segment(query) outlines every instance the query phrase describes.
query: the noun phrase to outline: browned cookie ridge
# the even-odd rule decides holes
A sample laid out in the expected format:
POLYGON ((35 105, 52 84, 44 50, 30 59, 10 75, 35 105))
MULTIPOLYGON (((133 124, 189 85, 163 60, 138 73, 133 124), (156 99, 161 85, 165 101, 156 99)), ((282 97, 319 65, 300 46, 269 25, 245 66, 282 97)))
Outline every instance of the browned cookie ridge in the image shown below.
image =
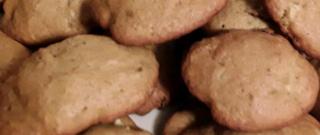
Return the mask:
MULTIPOLYGON (((30 58, 25 61, 17 74, 15 84, 14 94, 18 97, 24 112, 30 115, 47 130, 47 134, 54 134, 58 135, 67 134, 75 134, 94 124, 101 122, 105 123, 110 122, 117 118, 134 112, 148 99, 148 95, 151 95, 153 87, 154 87, 158 76, 158 64, 152 51, 146 49, 134 47, 126 47, 117 44, 108 37, 89 35, 82 35, 73 37, 52 45, 47 48, 41 49, 33 54, 30 58)), ((1 131, 6 132, 9 127, 3 126, 1 131)))
POLYGON ((258 131, 283 127, 295 121, 310 111, 315 103, 317 97, 319 86, 319 80, 316 72, 310 63, 301 56, 290 44, 287 40, 282 37, 261 32, 247 31, 233 31, 219 36, 206 39, 194 45, 188 55, 183 66, 183 76, 192 94, 211 107, 212 114, 217 121, 221 124, 236 130, 249 131, 258 131))
POLYGON ((265 0, 268 9, 272 17, 280 26, 283 32, 287 33, 298 47, 300 48, 310 55, 320 60, 320 38, 318 37, 320 34, 320 29, 319 24, 320 18, 320 14, 318 14, 320 11, 320 1, 316 0, 265 0))

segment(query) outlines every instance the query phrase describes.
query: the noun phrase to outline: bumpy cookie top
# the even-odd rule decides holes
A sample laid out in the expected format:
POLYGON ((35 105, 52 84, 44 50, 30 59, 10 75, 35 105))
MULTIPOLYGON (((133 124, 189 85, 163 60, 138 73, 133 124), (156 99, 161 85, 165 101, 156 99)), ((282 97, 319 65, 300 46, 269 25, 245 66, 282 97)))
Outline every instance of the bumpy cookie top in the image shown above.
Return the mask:
POLYGON ((78 132, 94 123, 103 121, 110 122, 118 117, 134 111, 143 104, 146 99, 152 94, 152 90, 158 77, 158 64, 152 51, 145 49, 118 45, 108 37, 88 35, 81 35, 63 41, 40 50, 32 55, 21 67, 17 75, 17 92, 27 111, 39 118, 40 121, 49 128, 54 128, 55 133, 64 134, 70 134, 78 132))
POLYGON ((14 38, 18 41, 26 45, 36 45, 53 42, 71 36, 78 34, 85 33, 89 30, 87 23, 88 23, 89 15, 87 11, 84 11, 85 8, 84 3, 88 0, 5 0, 4 3, 4 15, 1 21, 1 26, 2 30, 10 36, 14 38))
POLYGON ((319 85, 317 73, 314 69, 290 44, 287 40, 281 37, 261 32, 245 31, 235 31, 218 36, 206 39, 196 44, 191 50, 184 63, 183 70, 184 78, 192 94, 211 107, 212 113, 216 120, 220 123, 236 130, 255 131, 270 129, 284 126, 300 117, 310 111, 314 104, 318 93, 319 85))

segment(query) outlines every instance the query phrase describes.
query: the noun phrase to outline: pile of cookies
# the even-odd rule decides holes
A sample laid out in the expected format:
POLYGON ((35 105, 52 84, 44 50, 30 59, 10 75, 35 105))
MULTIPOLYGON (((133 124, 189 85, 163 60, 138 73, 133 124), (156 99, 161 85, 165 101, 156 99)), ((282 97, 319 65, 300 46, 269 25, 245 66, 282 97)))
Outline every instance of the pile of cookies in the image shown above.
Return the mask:
POLYGON ((172 135, 320 135, 320 101, 319 95, 320 47, 320 27, 318 23, 320 19, 320 1, 314 0, 185 0, 2 0, 3 15, 0 20, 0 99, 0 135, 151 135, 140 128, 127 116, 131 114, 144 115, 157 107, 169 113, 161 123, 157 134, 172 135))

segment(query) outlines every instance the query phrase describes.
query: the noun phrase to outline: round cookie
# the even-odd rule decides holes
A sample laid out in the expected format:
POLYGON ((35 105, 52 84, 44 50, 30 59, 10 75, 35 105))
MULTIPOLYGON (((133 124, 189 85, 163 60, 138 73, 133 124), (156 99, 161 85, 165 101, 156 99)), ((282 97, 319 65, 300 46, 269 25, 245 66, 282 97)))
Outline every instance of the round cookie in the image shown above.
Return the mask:
POLYGON ((16 71, 18 67, 22 62, 22 61, 30 55, 30 53, 24 46, 10 38, 2 32, 0 32, 0 75, 0 82, 1 82, 5 79, 11 74, 16 71))
POLYGON ((108 0, 108 4, 111 12, 111 16, 112 20, 110 27, 113 37, 119 42, 126 45, 142 45, 157 44, 161 43, 177 38, 190 32, 200 27, 209 21, 209 19, 224 7, 226 0, 205 0, 201 1, 187 0, 172 0, 168 1, 158 0, 136 0, 132 1, 124 0, 108 0))
POLYGON ((89 14, 85 10, 84 12, 87 0, 5 0, 4 3, 4 15, 1 20, 1 29, 10 36, 23 44, 32 46, 45 44, 57 41, 65 38, 71 36, 88 32, 89 28, 88 24, 89 22, 89 14))
POLYGON ((319 59, 320 57, 320 38, 317 37, 320 33, 320 27, 318 27, 318 24, 320 16, 319 11, 320 13, 320 1, 316 0, 266 0, 266 4, 269 11, 272 17, 280 26, 282 31, 288 34, 297 46, 302 49, 307 53, 312 56, 319 59))
POLYGON ((82 135, 151 135, 151 134, 145 131, 143 131, 139 129, 135 129, 128 127, 122 126, 106 125, 98 125, 100 126, 96 126, 90 129, 86 132, 82 135))
POLYGON ((99 122, 108 123, 119 117, 136 111, 149 97, 152 93, 153 87, 155 87, 158 76, 158 64, 152 51, 146 49, 134 47, 126 47, 117 44, 108 37, 89 35, 80 35, 49 46, 48 48, 41 49, 33 54, 30 58, 26 60, 19 70, 16 83, 19 96, 19 100, 22 101, 25 111, 29 112, 35 116, 46 128, 51 130, 55 134, 75 134, 91 125, 99 122))
POLYGON ((191 93, 211 108, 212 114, 217 121, 219 123, 235 130, 248 131, 258 131, 283 127, 296 120, 310 111, 315 103, 319 89, 319 80, 316 72, 310 63, 301 56, 297 51, 293 49, 289 42, 283 37, 260 32, 250 31, 233 31, 218 36, 206 39, 194 45, 184 61, 183 68, 183 76, 191 93))
POLYGON ((248 30, 255 29, 255 30, 262 29, 267 29, 269 28, 267 23, 260 17, 265 15, 264 14, 264 10, 263 6, 264 6, 263 0, 228 0, 226 7, 224 9, 211 19, 211 20, 205 27, 206 30, 211 33, 229 30, 242 29, 248 30))

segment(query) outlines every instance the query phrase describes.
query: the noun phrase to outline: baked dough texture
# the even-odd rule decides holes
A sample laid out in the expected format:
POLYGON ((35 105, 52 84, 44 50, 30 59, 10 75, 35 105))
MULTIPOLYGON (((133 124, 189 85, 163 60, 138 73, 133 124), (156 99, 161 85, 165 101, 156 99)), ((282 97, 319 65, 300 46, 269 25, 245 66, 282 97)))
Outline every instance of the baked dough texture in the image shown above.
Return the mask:
MULTIPOLYGON (((158 78, 158 64, 152 51, 146 49, 134 47, 126 47, 117 44, 108 37, 89 35, 82 35, 70 38, 35 52, 31 57, 24 62, 17 73, 14 86, 15 86, 14 93, 23 108, 23 111, 31 115, 31 117, 41 124, 48 134, 54 134, 58 135, 69 134, 75 134, 90 126, 99 122, 106 123, 114 121, 117 118, 135 112, 150 96, 158 78)), ((3 126, 1 131, 6 130, 6 126, 3 126)))
POLYGON ((317 73, 310 63, 301 56, 290 44, 287 40, 280 36, 268 34, 263 32, 247 31, 233 31, 215 37, 209 38, 195 44, 187 56, 183 66, 183 75, 186 83, 191 93, 211 108, 212 114, 219 123, 235 130, 248 131, 258 131, 284 127, 306 114, 312 109, 316 100, 319 89, 319 81, 317 73))
POLYGON ((32 46, 41 45, 58 41, 71 36, 79 34, 83 34, 88 32, 90 28, 89 22, 90 18, 89 12, 85 11, 87 7, 86 6, 86 2, 89 0, 5 0, 4 3, 4 15, 1 20, 1 29, 10 36, 20 42, 26 45, 32 46))

